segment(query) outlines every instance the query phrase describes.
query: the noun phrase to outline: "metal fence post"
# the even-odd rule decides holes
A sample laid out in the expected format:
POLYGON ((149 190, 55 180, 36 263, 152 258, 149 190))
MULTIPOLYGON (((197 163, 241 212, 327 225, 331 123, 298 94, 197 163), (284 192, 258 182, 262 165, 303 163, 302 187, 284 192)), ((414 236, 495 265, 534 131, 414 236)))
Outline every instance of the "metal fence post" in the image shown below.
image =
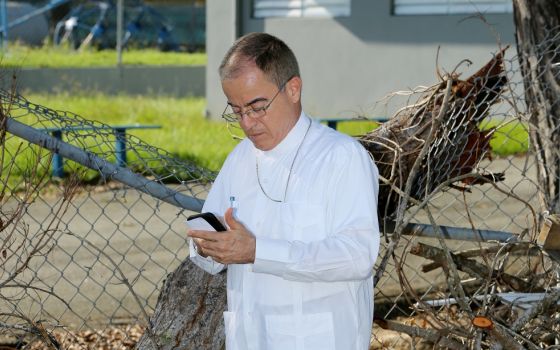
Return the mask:
MULTIPOLYGON (((52 172, 53 176, 61 178, 65 177, 64 176, 64 171, 63 167, 64 165, 64 160, 62 156, 57 152, 53 152, 52 163, 53 163, 52 168, 52 172)), ((54 130, 52 133, 53 137, 54 137, 60 141, 62 141, 62 131, 60 130, 54 130)))
POLYGON ((123 167, 125 167, 127 162, 126 155, 126 129, 124 128, 115 128, 115 135, 116 139, 115 148, 117 165, 123 167))
POLYGON ((7 0, 0 0, 0 20, 2 24, 2 51, 6 51, 8 47, 8 28, 7 7, 7 0))

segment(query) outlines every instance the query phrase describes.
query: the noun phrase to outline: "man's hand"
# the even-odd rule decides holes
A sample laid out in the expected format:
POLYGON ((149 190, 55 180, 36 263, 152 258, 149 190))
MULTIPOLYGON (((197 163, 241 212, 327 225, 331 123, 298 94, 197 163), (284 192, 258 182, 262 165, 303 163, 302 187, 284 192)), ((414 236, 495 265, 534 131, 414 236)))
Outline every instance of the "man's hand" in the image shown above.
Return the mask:
POLYGON ((239 222, 233 217, 232 208, 229 208, 225 214, 225 219, 230 230, 223 232, 215 232, 192 230, 188 231, 188 236, 194 239, 200 255, 212 257, 216 261, 225 264, 234 264, 253 263, 255 259, 256 240, 252 233, 247 230, 243 224, 239 222))

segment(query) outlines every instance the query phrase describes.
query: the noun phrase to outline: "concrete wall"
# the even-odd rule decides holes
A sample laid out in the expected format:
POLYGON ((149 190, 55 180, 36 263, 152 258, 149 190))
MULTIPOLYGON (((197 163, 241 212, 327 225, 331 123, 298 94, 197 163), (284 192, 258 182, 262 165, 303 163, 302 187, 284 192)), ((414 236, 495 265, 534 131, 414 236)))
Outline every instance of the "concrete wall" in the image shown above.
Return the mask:
POLYGON ((206 24, 206 50, 207 54, 206 83, 206 97, 208 102, 207 112, 207 116, 214 117, 218 117, 224 110, 226 101, 222 92, 219 78, 218 69, 222 59, 230 45, 238 36, 237 10, 235 1, 212 0, 206 2, 206 11, 207 15, 206 24))
MULTIPOLYGON (((238 0, 237 19, 238 35, 256 31, 263 31, 279 36, 293 49, 299 61, 304 83, 303 101, 305 110, 315 116, 347 117, 387 115, 392 113, 392 108, 375 103, 390 92, 412 88, 418 85, 430 85, 437 82, 436 69, 436 57, 439 46, 439 65, 442 70, 451 71, 462 59, 470 59, 473 63, 472 68, 461 67, 466 76, 485 63, 497 49, 497 39, 494 32, 499 33, 502 43, 514 43, 513 14, 486 15, 486 20, 492 27, 479 19, 465 15, 392 16, 391 0, 352 0, 351 16, 331 19, 323 18, 281 18, 251 19, 251 2, 238 0)), ((223 11, 218 4, 223 4, 224 0, 207 0, 207 43, 220 42, 220 46, 207 46, 208 58, 207 91, 209 115, 216 116, 222 112, 225 101, 217 76, 209 74, 217 69, 219 60, 231 42, 231 31, 232 21, 225 21, 223 11)), ((515 46, 508 51, 514 55, 515 46)), ((231 8, 231 4, 223 7, 231 8)))
POLYGON ((205 66, 176 66, 154 67, 141 66, 143 67, 134 67, 78 68, 53 69, 31 68, 25 68, 16 72, 19 91, 46 92, 71 91, 78 89, 89 91, 98 91, 110 94, 120 93, 131 94, 158 94, 177 97, 192 96, 204 97, 205 91, 205 66))

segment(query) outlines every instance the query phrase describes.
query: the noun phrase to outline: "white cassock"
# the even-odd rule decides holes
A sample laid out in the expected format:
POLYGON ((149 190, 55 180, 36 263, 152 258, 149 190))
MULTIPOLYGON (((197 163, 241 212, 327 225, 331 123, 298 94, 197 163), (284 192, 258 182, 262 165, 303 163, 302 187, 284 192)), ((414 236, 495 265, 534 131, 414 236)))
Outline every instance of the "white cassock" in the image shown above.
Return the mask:
MULTIPOLYGON (((355 140, 313 121, 303 113, 297 123, 280 144, 270 151, 257 150, 249 139, 243 140, 227 158, 207 198, 203 210, 222 216, 230 204, 230 198, 234 196, 236 205, 235 217, 256 236, 256 256, 254 264, 231 264, 227 266, 227 293, 228 311, 224 312, 227 350, 264 349, 298 350, 302 349, 337 350, 368 349, 373 317, 373 267, 379 251, 379 231, 377 213, 378 171, 365 149, 355 140), (263 190, 273 199, 283 200, 287 184, 286 200, 279 204, 266 197, 263 190), (262 190, 257 178, 256 165, 257 160, 262 190)), ((198 255, 191 242, 190 255, 193 262, 214 275, 223 269, 224 265, 198 255)))

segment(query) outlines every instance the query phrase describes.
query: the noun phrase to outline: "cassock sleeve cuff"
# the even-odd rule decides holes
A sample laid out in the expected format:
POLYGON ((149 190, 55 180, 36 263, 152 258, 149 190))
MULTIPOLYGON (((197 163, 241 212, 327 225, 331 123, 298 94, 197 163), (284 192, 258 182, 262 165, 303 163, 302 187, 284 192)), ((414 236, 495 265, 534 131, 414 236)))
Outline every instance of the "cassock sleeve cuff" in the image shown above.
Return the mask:
POLYGON ((214 275, 221 271, 226 266, 216 262, 210 257, 204 257, 198 254, 194 245, 192 238, 189 243, 189 254, 191 261, 204 270, 209 273, 214 275))
POLYGON ((289 256, 290 256, 291 243, 285 240, 262 238, 256 238, 256 242, 255 261, 253 265, 253 272, 260 273, 268 273, 281 276, 285 271, 287 266, 290 262, 289 256))

